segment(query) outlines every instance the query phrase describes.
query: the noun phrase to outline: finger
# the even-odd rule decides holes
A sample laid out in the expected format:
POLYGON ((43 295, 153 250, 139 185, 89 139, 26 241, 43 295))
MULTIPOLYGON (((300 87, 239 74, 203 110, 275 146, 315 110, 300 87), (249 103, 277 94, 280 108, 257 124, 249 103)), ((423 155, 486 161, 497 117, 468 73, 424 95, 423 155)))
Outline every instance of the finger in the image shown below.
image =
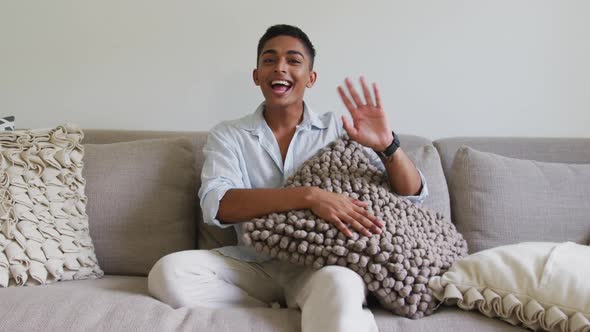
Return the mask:
POLYGON ((377 217, 367 210, 363 209, 362 212, 369 220, 377 226, 377 227, 382 228, 386 225, 385 224, 381 219, 380 221, 377 217))
POLYGON ((377 217, 362 207, 358 206, 357 206, 355 210, 356 212, 361 214, 363 215, 379 228, 383 228, 385 225, 385 223, 377 218, 377 217))
POLYGON ((350 213, 350 214, 354 219, 362 224, 365 228, 370 229, 375 227, 374 223, 368 218, 363 214, 361 210, 356 210, 350 213))
POLYGON ((346 226, 338 217, 334 217, 332 224, 341 232, 346 236, 350 238, 352 238, 352 234, 350 230, 346 226))
POLYGON ((345 116, 342 116, 343 126, 346 131, 351 139, 356 140, 358 132, 356 128, 348 121, 345 116))
POLYGON ((348 77, 345 81, 346 84, 351 96, 356 104, 357 106, 357 108, 364 105, 364 104, 361 99, 353 85, 351 80, 348 77))
POLYGON ((355 206, 355 211, 362 214, 367 218, 373 222, 373 221, 377 219, 376 217, 367 210, 365 209, 366 205, 365 207, 355 206))
POLYGON ((350 198, 353 202, 356 205, 363 208, 368 206, 369 204, 369 202, 365 202, 357 199, 350 198))
POLYGON ((372 236, 372 234, 368 229, 364 227, 364 225, 351 216, 349 215, 345 215, 341 218, 344 220, 356 230, 357 232, 362 234, 368 237, 372 236))
POLYGON ((362 77, 361 75, 360 80, 363 92, 367 105, 373 106, 373 99, 371 95, 371 93, 367 84, 363 75, 362 77))
POLYGON ((377 234, 381 234, 382 232, 381 228, 376 225, 375 223, 362 213, 353 212, 352 215, 353 218, 360 223, 367 229, 371 231, 372 233, 377 234))
POLYGON ((342 100, 346 107, 353 116, 356 111, 356 107, 348 97, 345 92, 343 88, 340 85, 338 88, 338 91, 342 100))
POLYGON ((373 88, 375 97, 376 105, 374 105, 378 108, 380 108, 382 107, 381 102, 380 91, 377 85, 377 83, 373 83, 373 88))
POLYGON ((375 217, 374 224, 378 226, 376 227, 383 228, 385 227, 385 222, 375 217))

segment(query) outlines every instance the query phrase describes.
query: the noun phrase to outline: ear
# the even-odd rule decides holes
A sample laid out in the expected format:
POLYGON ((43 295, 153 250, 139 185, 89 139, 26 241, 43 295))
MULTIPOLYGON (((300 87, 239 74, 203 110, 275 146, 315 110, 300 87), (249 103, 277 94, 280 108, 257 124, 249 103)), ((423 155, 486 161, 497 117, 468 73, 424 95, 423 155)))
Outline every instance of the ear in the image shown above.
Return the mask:
POLYGON ((310 71, 308 84, 307 82, 306 86, 307 88, 311 88, 315 83, 317 79, 317 72, 313 71, 310 71))
POLYGON ((257 69, 254 69, 253 72, 253 80, 256 86, 260 86, 260 84, 258 76, 257 69))

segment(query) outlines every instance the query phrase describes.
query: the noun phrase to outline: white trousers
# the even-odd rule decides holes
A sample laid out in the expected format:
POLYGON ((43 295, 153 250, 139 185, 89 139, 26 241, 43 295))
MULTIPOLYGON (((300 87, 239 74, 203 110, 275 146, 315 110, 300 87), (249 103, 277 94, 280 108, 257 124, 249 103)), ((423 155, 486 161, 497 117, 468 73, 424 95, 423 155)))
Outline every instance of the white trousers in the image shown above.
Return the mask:
POLYGON ((174 253, 161 258, 154 266, 148 275, 148 288, 151 295, 175 308, 187 306, 201 306, 213 308, 224 308, 229 306, 268 307, 273 303, 279 303, 290 308, 297 308, 302 311, 302 331, 340 332, 349 331, 378 331, 374 317, 370 310, 363 307, 365 303, 367 290, 362 278, 351 270, 338 266, 329 266, 316 270, 274 260, 262 263, 243 262, 223 255, 215 251, 201 250, 192 250, 174 253))

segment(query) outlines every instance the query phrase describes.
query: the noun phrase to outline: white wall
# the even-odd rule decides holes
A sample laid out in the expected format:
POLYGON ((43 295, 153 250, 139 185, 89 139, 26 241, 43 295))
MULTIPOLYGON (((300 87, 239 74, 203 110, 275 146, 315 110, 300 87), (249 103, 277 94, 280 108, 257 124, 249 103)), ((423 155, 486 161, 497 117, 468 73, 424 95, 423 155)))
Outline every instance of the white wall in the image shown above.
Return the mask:
POLYGON ((18 127, 49 127, 65 121, 75 122, 86 128, 185 130, 207 130, 219 121, 238 117, 252 111, 263 98, 251 79, 258 39, 269 25, 283 23, 298 25, 310 36, 318 51, 316 66, 319 76, 316 86, 307 92, 306 99, 316 111, 345 111, 336 93, 336 87, 347 76, 364 75, 380 84, 386 109, 394 129, 435 139, 448 136, 590 136, 590 1, 493 0, 485 1, 434 0, 414 1, 328 1, 308 0, 286 1, 206 1, 18 1, 0 0, 0 115, 16 114, 18 127))

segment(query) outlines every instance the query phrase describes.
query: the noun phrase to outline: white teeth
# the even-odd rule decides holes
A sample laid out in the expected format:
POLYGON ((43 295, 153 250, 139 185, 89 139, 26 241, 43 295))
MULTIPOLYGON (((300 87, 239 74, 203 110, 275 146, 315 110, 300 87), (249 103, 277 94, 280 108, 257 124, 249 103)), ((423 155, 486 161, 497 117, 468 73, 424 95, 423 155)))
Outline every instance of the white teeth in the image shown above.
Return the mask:
POLYGON ((282 85, 288 86, 288 87, 292 85, 288 81, 282 80, 276 80, 271 82, 271 85, 281 84, 282 85))

